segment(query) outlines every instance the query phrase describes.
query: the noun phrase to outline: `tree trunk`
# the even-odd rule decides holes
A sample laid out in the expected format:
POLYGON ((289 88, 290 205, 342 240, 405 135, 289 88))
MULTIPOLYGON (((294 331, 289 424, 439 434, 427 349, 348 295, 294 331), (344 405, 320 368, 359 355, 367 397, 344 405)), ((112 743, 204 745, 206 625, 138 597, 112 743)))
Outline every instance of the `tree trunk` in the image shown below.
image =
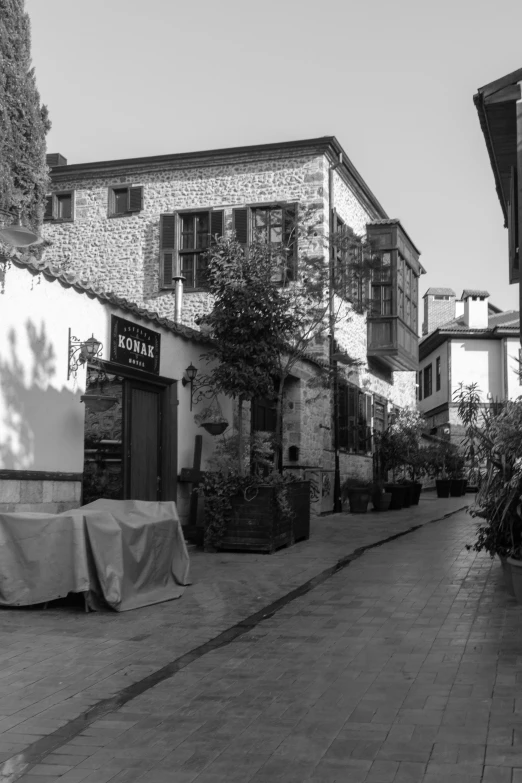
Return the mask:
POLYGON ((277 394, 276 419, 276 439, 275 462, 278 472, 282 474, 283 472, 283 412, 284 390, 284 378, 280 378, 279 382, 279 386, 277 394))
POLYGON ((240 476, 244 476, 244 448, 243 425, 242 413, 243 407, 243 397, 240 395, 238 399, 238 464, 238 471, 240 476))

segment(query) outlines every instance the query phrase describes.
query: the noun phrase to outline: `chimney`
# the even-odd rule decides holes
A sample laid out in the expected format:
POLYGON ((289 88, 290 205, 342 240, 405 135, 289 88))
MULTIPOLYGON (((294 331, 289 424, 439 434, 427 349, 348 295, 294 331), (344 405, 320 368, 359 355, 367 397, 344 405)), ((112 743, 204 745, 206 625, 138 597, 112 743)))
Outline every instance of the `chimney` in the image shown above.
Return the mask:
POLYGON ((456 296, 454 290, 447 288, 429 288, 424 295, 424 322, 422 326, 422 334, 426 335, 432 332, 437 328, 451 321, 455 318, 455 306, 456 296))
POLYGON ((52 154, 46 154, 46 162, 49 167, 53 168, 59 166, 67 166, 67 159, 59 153, 54 153, 52 154))
POLYGON ((455 318, 458 318, 464 315, 464 301, 462 300, 456 300, 455 305, 455 318))
POLYGON ((486 329, 488 326, 488 306, 489 292, 482 290, 464 290, 461 297, 464 302, 464 322, 467 327, 471 329, 486 329))

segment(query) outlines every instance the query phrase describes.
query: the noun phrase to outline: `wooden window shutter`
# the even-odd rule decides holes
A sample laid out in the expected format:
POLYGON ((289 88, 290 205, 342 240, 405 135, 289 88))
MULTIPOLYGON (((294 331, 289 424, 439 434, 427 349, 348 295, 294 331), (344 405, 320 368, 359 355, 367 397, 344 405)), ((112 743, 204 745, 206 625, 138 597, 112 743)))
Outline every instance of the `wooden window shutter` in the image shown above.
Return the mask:
POLYGON ((143 207, 143 188, 140 186, 136 187, 129 187, 128 202, 130 212, 140 212, 143 207))
POLYGON ((510 195, 508 218, 509 263, 509 283, 518 283, 520 279, 519 220, 518 197, 518 182, 517 169, 513 166, 511 170, 510 195))
POLYGON ((248 208, 238 208, 233 210, 233 225, 236 235, 236 239, 238 243, 246 247, 248 243, 248 220, 249 212, 248 208))
POLYGON ((209 223, 210 227, 211 241, 215 241, 216 237, 221 238, 224 234, 224 211, 222 210, 210 211, 210 219, 209 223))
POLYGON ((365 451, 368 452, 372 451, 372 430, 371 426, 372 418, 372 398, 371 394, 365 394, 366 408, 366 420, 365 443, 365 451))
POLYGON ((288 226, 288 233, 287 242, 288 252, 286 274, 286 280, 295 280, 297 276, 298 264, 298 202, 285 206, 285 213, 284 218, 285 226, 288 226))
POLYGON ((54 215, 53 204, 53 195, 48 195, 45 199, 44 216, 44 220, 49 220, 53 219, 54 215))
POLYGON ((174 287, 174 282, 173 278, 176 274, 177 266, 176 227, 176 214, 162 214, 160 217, 160 286, 163 288, 170 288, 174 287))

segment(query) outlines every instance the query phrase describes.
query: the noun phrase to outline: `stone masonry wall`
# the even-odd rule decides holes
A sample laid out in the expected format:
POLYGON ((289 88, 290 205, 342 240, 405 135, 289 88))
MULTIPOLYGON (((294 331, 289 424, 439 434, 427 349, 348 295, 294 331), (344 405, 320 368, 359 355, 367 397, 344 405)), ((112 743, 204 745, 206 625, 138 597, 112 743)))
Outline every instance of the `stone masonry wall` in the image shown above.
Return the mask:
POLYGON ((2 479, 0 483, 0 512, 35 512, 58 513, 79 507, 81 500, 81 491, 82 487, 80 481, 69 481, 2 479))
MULTIPOLYGON (((180 209, 222 207, 225 211, 225 224, 231 228, 232 208, 250 203, 267 203, 279 200, 299 202, 302 207, 324 202, 324 166, 322 156, 268 160, 267 161, 187 168, 178 168, 119 177, 109 176, 92 179, 74 179, 56 186, 55 190, 75 189, 75 220, 71 223, 45 223, 43 236, 53 243, 46 251, 46 259, 66 266, 108 290, 168 317, 174 317, 174 292, 159 290, 159 214, 180 209), (138 214, 119 217, 108 217, 108 187, 118 185, 143 185, 143 210, 138 214)), ((195 317, 210 306, 206 292, 184 292, 182 322, 193 327, 195 317)))
MULTIPOLYGON (((303 156, 293 158, 281 157, 270 160, 174 168, 116 177, 109 175, 92 179, 78 178, 59 185, 56 190, 75 189, 75 219, 73 223, 45 224, 44 234, 52 243, 45 253, 48 259, 72 269, 104 288, 170 318, 174 316, 174 292, 159 290, 159 218, 162 213, 185 209, 224 208, 226 230, 232 229, 232 208, 251 203, 267 203, 279 201, 299 201, 301 214, 308 212, 316 230, 311 240, 300 239, 300 251, 309 250, 328 259, 327 248, 329 220, 328 161, 324 156, 303 156), (119 184, 142 185, 144 190, 142 213, 124 217, 108 217, 108 187, 119 184)), ((298 379, 289 384, 285 415, 285 455, 290 444, 300 446, 299 463, 320 466, 331 471, 334 461, 329 393, 320 394, 310 381, 320 370, 304 361, 295 370, 298 379)), ((366 318, 351 311, 349 306, 343 304, 343 318, 336 328, 337 343, 352 357, 361 361, 361 366, 350 371, 339 365, 340 374, 369 392, 381 395, 392 405, 415 407, 415 372, 380 374, 369 368, 366 355, 367 337, 366 318)), ((339 173, 335 171, 333 201, 338 214, 360 236, 371 216, 339 173)), ((212 307, 208 293, 184 291, 181 322, 195 327, 195 318, 212 307)), ((341 455, 342 474, 371 477, 371 458, 357 455, 341 455)), ((317 348, 327 358, 327 342, 317 348)))

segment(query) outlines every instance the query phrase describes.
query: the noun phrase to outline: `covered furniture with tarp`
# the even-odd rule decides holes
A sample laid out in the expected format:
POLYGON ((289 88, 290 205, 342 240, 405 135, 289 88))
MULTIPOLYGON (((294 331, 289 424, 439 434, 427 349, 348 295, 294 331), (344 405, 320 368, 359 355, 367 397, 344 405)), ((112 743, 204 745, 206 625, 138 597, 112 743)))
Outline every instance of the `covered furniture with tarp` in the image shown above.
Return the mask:
POLYGON ((100 499, 79 508, 58 514, 30 512, 0 513, 0 606, 24 606, 43 603, 74 593, 84 593, 86 608, 96 608, 104 603, 116 611, 124 611, 181 597, 189 580, 189 557, 174 501, 162 502, 100 499))

